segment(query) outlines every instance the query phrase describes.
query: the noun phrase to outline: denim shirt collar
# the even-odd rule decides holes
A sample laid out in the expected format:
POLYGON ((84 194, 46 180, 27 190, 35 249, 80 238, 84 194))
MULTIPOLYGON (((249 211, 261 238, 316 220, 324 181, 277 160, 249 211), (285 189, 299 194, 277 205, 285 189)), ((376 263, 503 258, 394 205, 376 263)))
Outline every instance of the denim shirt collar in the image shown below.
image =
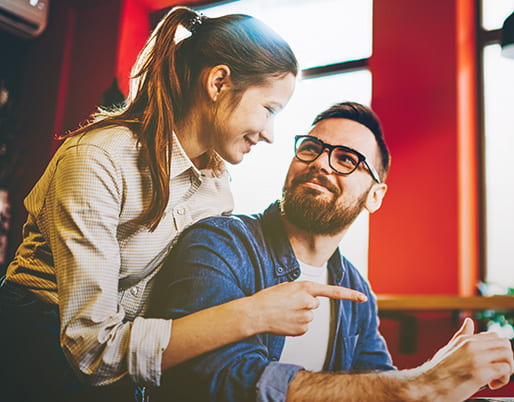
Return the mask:
MULTIPOLYGON (((288 238, 286 230, 281 218, 281 214, 279 201, 276 201, 265 210, 262 216, 262 228, 264 237, 271 248, 274 259, 274 275, 278 278, 284 277, 289 281, 297 279, 301 273, 299 264, 288 238)), ((342 258, 338 247, 328 261, 328 267, 334 284, 339 284, 343 279, 346 268, 342 262, 342 258)))

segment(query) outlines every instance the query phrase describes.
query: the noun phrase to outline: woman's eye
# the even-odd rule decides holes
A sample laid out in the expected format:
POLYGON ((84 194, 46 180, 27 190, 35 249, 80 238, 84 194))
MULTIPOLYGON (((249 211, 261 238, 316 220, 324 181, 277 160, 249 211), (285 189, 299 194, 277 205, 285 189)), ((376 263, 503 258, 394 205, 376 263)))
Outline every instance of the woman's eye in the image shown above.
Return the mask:
POLYGON ((265 109, 267 110, 268 114, 268 115, 272 116, 277 112, 271 107, 266 106, 265 109))

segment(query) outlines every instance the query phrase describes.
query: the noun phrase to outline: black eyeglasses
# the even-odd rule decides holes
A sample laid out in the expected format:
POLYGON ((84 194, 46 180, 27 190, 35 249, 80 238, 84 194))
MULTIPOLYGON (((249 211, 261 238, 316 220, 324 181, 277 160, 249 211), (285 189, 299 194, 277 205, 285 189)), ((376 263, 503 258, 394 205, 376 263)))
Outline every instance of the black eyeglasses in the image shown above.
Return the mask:
POLYGON ((308 163, 314 161, 323 153, 324 149, 329 149, 329 166, 336 172, 343 175, 348 175, 354 172, 362 161, 365 164, 372 177, 377 183, 381 183, 377 172, 367 161, 365 156, 353 149, 342 145, 332 145, 324 142, 316 137, 308 135, 297 135, 295 138, 295 155, 300 161, 308 163))

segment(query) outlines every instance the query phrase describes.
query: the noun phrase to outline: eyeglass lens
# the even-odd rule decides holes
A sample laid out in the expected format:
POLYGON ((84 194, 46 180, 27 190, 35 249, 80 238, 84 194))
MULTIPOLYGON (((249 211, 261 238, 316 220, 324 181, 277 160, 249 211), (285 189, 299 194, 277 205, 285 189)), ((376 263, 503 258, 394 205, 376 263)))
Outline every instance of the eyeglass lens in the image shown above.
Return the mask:
MULTIPOLYGON (((335 170, 341 173, 350 173, 355 170, 359 163, 359 157, 354 153, 342 147, 334 147, 330 155, 330 163, 335 170)), ((321 142, 311 138, 304 138, 299 141, 297 145, 296 154, 299 159, 305 162, 310 162, 317 158, 323 151, 324 147, 321 142)))

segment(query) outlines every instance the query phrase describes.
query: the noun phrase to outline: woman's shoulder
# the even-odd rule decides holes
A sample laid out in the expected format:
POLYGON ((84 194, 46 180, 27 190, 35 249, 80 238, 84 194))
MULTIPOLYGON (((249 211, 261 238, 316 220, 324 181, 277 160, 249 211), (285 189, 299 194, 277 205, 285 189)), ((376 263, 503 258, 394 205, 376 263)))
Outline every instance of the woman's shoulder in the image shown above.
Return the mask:
POLYGON ((67 138, 65 142, 60 146, 58 153, 62 154, 67 153, 73 149, 83 151, 87 149, 99 151, 109 155, 128 155, 138 153, 139 148, 137 144, 137 137, 131 130, 126 127, 120 126, 111 126, 103 128, 95 129, 67 138))
POLYGON ((136 148, 137 142, 137 137, 129 128, 122 126, 110 126, 91 130, 84 133, 73 136, 67 139, 63 145, 63 149, 84 145, 94 146, 109 151, 115 151, 129 147, 136 148))
POLYGON ((93 130, 70 137, 60 146, 53 159, 53 164, 60 164, 66 161, 69 163, 83 165, 84 168, 91 168, 94 166, 100 166, 111 169, 115 167, 116 170, 120 171, 139 169, 141 157, 140 151, 135 134, 129 128, 118 126, 112 126, 93 130))

